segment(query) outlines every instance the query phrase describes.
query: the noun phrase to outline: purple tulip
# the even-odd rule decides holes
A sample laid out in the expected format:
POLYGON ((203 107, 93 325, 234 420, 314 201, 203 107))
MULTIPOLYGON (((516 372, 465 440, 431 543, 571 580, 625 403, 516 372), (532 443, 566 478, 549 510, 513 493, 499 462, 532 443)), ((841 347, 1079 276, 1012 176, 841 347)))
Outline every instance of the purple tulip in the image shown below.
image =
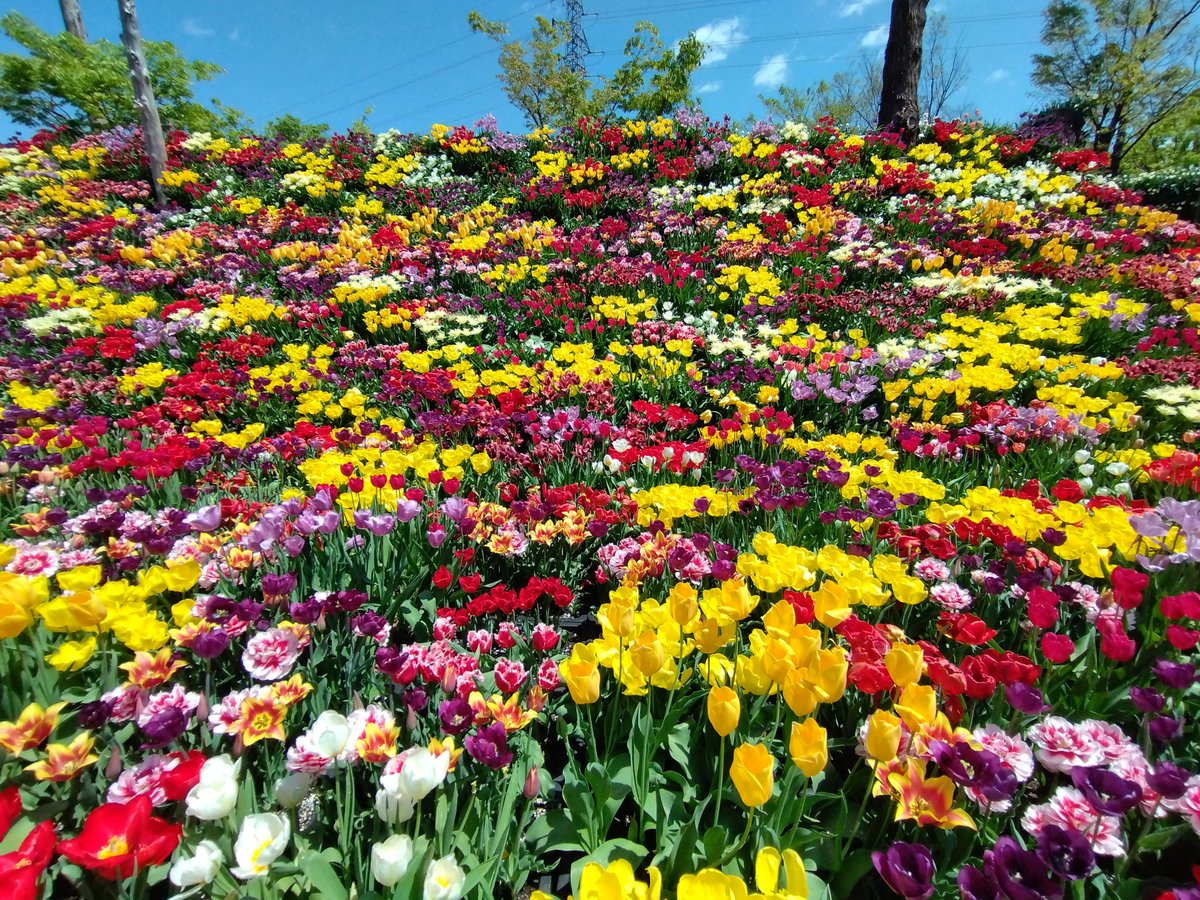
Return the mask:
POLYGON ((1176 690, 1184 690, 1191 686, 1196 680, 1196 665, 1189 663, 1174 662, 1161 658, 1153 664, 1152 669, 1155 676, 1166 686, 1176 690))
POLYGON ((931 853, 925 845, 895 841, 886 851, 876 851, 872 853, 872 862, 877 872, 892 891, 908 900, 928 900, 934 893, 933 880, 936 869, 931 853))
POLYGON ((199 633, 192 641, 191 649, 198 658, 209 660, 217 658, 226 650, 230 642, 230 635, 221 627, 199 633))
POLYGON ((1055 824, 1046 824, 1038 835, 1038 844, 1037 853, 1055 875, 1070 881, 1080 880, 1090 874, 1095 864, 1095 857, 1093 849, 1085 836, 1079 832, 1063 828, 1055 824))
POLYGON ((469 702, 461 698, 454 698, 440 703, 438 709, 439 717, 442 729, 447 735, 457 735, 462 733, 470 727, 474 718, 474 714, 469 702))
POLYGON ((1010 900, 1045 900, 1062 897, 1062 888, 1049 873, 1047 865, 1036 852, 1023 849, 1011 838, 1005 836, 998 840, 993 851, 985 855, 988 867, 995 878, 1001 894, 1010 900))
POLYGON ((934 740, 930 745, 930 750, 937 765, 958 785, 977 789, 988 801, 997 802, 1010 799, 1016 792, 1018 784, 1015 774, 1003 765, 999 755, 987 750, 978 750, 963 742, 952 744, 934 740))
POLYGON ((115 704, 114 700, 105 700, 101 699, 83 704, 79 709, 77 722, 80 727, 89 730, 95 730, 106 724, 111 718, 115 704))
POLYGON ((1009 705, 1014 709, 1026 715, 1037 715, 1049 711, 1052 707, 1045 703, 1043 694, 1035 688, 1020 682, 1016 682, 1005 687, 1005 698, 1009 705))
POLYGON ((493 769, 499 769, 509 764, 514 756, 508 746, 506 729, 498 722, 494 722, 479 729, 473 734, 464 739, 464 746, 468 754, 477 761, 493 769))
POLYGON ((142 744, 142 749, 159 749, 181 737, 187 727, 189 718, 181 709, 174 707, 168 707, 154 715, 141 727, 148 740, 142 744))
POLYGON ((998 886, 995 878, 990 871, 972 866, 964 866, 957 875, 957 881, 961 900, 999 900, 1000 896, 998 886))
POLYGON ((198 533, 204 533, 211 532, 219 528, 222 520, 221 508, 219 504, 202 507, 185 516, 184 521, 192 530, 198 533))
POLYGON ((1186 790, 1187 783, 1191 776, 1187 770, 1170 762, 1161 761, 1147 777, 1148 786, 1166 800, 1175 800, 1182 796, 1186 790))
POLYGON ((1166 714, 1153 718, 1150 722, 1148 728, 1151 737, 1156 743, 1167 744, 1176 740, 1183 734, 1183 720, 1166 714))
POLYGON ((1124 778, 1100 766, 1081 767, 1077 766, 1071 770, 1072 781, 1076 789, 1082 793, 1087 801, 1096 811, 1112 815, 1121 816, 1143 800, 1143 790, 1137 783, 1124 778))
POLYGON ((1134 706, 1142 713, 1159 713, 1165 706, 1165 699, 1155 688, 1135 686, 1130 688, 1130 698, 1134 706))

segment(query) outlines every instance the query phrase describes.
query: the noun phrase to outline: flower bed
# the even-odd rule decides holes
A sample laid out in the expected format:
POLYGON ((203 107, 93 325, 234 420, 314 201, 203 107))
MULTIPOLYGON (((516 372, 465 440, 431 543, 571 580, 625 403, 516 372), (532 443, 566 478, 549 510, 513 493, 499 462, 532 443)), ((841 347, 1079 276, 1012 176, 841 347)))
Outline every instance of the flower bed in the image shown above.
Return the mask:
POLYGON ((919 146, 790 124, 742 134, 687 113, 676 118, 510 136, 485 123, 417 136, 352 134, 310 144, 172 134, 166 211, 150 211, 136 134, 38 138, 0 150, 0 389, 3 393, 0 574, 0 890, 13 896, 534 897, 1193 897, 1200 824, 1196 651, 1200 636, 1200 456, 1191 450, 1200 418, 1200 232, 1101 177, 1087 152, 1043 158, 1035 142, 944 122, 919 146))

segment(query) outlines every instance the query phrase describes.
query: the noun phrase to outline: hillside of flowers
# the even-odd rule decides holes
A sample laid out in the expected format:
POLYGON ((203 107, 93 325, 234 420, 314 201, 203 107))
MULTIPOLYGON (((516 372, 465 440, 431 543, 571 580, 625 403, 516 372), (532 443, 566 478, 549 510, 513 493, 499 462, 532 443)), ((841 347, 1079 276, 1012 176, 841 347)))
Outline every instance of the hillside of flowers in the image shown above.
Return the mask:
POLYGON ((4 898, 678 898, 1200 898, 1200 447, 1200 230, 1108 180, 1100 157, 965 123, 937 123, 920 144, 786 123, 744 133, 687 112, 675 118, 508 135, 489 121, 417 135, 353 133, 310 142, 171 134, 166 208, 154 209, 137 132, 74 138, 51 132, 0 148, 0 894, 4 898))

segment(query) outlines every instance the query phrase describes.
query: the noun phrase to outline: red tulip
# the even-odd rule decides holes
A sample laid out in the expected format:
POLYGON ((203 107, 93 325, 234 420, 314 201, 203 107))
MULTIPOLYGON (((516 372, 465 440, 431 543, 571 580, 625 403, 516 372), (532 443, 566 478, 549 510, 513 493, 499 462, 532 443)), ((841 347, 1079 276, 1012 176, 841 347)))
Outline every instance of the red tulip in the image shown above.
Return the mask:
POLYGON ((80 836, 59 842, 58 852, 72 862, 109 880, 128 877, 135 872, 166 862, 179 843, 182 827, 151 815, 151 802, 148 795, 140 795, 127 803, 106 803, 93 810, 86 818, 80 836))

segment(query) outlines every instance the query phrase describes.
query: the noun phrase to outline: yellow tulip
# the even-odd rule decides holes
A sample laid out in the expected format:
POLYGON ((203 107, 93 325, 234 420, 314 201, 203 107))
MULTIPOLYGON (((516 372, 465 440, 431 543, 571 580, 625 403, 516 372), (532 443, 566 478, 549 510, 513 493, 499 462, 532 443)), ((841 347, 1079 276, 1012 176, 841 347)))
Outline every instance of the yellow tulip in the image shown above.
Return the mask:
POLYGON ((937 713, 937 703, 935 690, 932 686, 915 684, 910 684, 904 688, 895 704, 896 711, 912 731, 918 731, 922 725, 932 722, 937 713))
POLYGON ((761 744, 743 743, 735 749, 729 775, 742 801, 746 806, 753 808, 763 805, 771 798, 774 782, 773 774, 774 760, 767 748, 761 744))
POLYGON ((709 721, 713 728, 723 739, 736 729, 740 719, 741 705, 737 692, 730 687, 720 686, 710 689, 707 700, 707 710, 709 721))
POLYGON ((818 706, 819 698, 812 685, 808 680, 806 670, 795 669, 789 672, 782 689, 784 699, 791 711, 797 716, 807 716, 818 706))
POLYGON ((70 671, 79 671, 92 657, 96 648, 96 640, 93 636, 80 641, 68 641, 59 646, 53 653, 46 655, 45 659, 52 667, 61 672, 70 671))
POLYGON ((585 645, 577 644, 572 648, 572 654, 560 663, 560 673, 569 690, 572 699, 576 704, 583 705, 594 703, 599 699, 600 689, 600 673, 593 649, 585 645))
POLYGON ((810 718, 792 724, 789 742, 789 753, 794 763, 807 777, 811 778, 823 771, 828 761, 827 731, 814 720, 810 718))
POLYGON ((901 721, 896 715, 884 710, 877 710, 868 718, 865 744, 868 755, 879 762, 887 762, 895 758, 898 752, 901 735, 901 721))
POLYGON ((919 681, 923 672, 923 652, 920 646, 913 644, 894 644, 884 657, 884 662, 888 672, 897 686, 902 688, 919 681))
POLYGON ((733 640, 736 635, 736 623, 716 617, 710 617, 696 624, 693 633, 696 645, 704 654, 712 654, 733 640))
POLYGON ((635 640, 629 650, 635 667, 646 677, 652 676, 662 668, 664 660, 664 649, 655 632, 648 630, 642 632, 635 640))
POLYGON ((668 610, 671 617, 682 629, 692 622, 699 614, 696 588, 684 581, 676 584, 668 596, 667 601, 668 610))
POLYGON ((772 847, 763 847, 756 856, 755 865, 755 881, 757 889, 768 897, 786 898, 786 900, 807 900, 808 894, 806 873, 803 861, 795 850, 787 849, 782 852, 772 847), (785 877, 785 883, 781 885, 779 875, 782 867, 785 877))

